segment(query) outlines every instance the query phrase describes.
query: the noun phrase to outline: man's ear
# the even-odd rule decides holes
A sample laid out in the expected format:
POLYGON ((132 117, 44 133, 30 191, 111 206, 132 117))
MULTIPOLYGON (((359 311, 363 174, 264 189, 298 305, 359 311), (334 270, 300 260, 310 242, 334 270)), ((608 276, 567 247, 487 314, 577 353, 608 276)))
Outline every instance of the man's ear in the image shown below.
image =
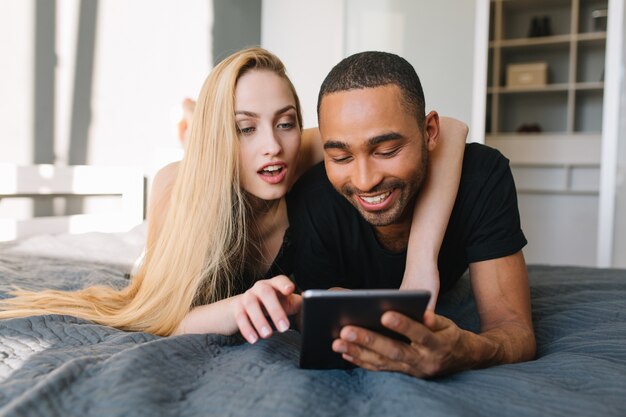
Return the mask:
POLYGON ((437 145, 439 141, 440 128, 439 121, 439 114, 435 111, 430 111, 426 116, 424 122, 424 140, 428 151, 433 151, 437 145))

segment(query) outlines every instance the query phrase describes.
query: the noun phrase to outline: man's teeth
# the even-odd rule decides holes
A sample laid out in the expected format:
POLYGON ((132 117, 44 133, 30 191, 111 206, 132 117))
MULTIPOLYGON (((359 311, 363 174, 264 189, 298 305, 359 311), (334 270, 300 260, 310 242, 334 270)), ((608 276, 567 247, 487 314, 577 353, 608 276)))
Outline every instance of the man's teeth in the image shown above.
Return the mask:
POLYGON ((362 196, 361 197, 364 201, 370 204, 377 204, 385 200, 390 194, 390 192, 385 192, 387 193, 380 194, 376 196, 372 197, 368 197, 362 196))

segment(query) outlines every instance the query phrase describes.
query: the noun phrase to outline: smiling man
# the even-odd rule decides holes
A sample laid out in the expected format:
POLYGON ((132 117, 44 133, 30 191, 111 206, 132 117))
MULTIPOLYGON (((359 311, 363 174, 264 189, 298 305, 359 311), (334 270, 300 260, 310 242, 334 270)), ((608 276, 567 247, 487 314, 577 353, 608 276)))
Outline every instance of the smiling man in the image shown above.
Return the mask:
MULTIPOLYGON (((322 85, 318 100, 319 125, 326 160, 307 174, 290 193, 290 231, 297 250, 295 276, 300 288, 398 288, 402 282, 413 209, 426 175, 429 153, 438 145, 439 119, 435 111, 426 115, 422 87, 413 67, 401 57, 384 52, 364 52, 345 59, 332 69, 322 85)), ((427 311, 423 325, 395 312, 387 312, 381 319, 383 325, 406 336, 412 343, 407 345, 359 327, 345 326, 332 348, 349 361, 366 369, 399 371, 419 377, 429 377, 463 370, 532 359, 535 352, 526 266, 521 250, 526 243, 520 224, 515 188, 507 159, 494 149, 471 143, 466 148, 459 191, 439 255, 441 292, 449 291, 468 268, 481 322, 481 332, 477 334, 463 330, 444 317, 427 311)))

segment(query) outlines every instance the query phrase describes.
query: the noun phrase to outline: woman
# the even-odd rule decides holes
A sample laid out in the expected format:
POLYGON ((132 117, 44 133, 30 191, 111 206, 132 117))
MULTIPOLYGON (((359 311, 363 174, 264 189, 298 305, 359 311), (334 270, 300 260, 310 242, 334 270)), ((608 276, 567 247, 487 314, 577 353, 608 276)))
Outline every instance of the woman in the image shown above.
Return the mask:
MULTIPOLYGON (((321 158, 319 148, 308 133, 300 146, 302 120, 298 98, 281 62, 272 54, 260 48, 250 48, 234 54, 215 67, 203 85, 196 107, 185 156, 181 163, 167 167, 156 177, 149 217, 148 240, 143 264, 128 286, 120 290, 100 285, 72 292, 47 290, 41 292, 15 291, 16 297, 2 302, 1 318, 51 313, 72 315, 120 329, 166 335, 194 332, 233 334, 239 330, 250 343, 271 335, 271 329, 263 314, 265 308, 279 331, 287 330, 286 315, 298 311, 300 299, 292 282, 284 275, 290 272, 282 241, 288 226, 285 196, 291 185, 303 171, 321 158)), ((443 226, 426 237, 429 249, 418 252, 409 247, 411 261, 423 271, 433 286, 431 272, 436 270, 436 255, 454 199, 460 171, 460 162, 466 129, 457 125, 458 145, 441 148, 458 169, 451 175, 434 175, 416 211, 425 214, 413 227, 420 227, 432 220, 443 226), (445 188, 445 196, 434 195, 441 188, 445 188)), ((408 268, 409 286, 420 285, 420 281, 412 279, 417 269, 408 268)), ((433 166, 441 165, 442 156, 433 158, 433 166)), ((424 245, 424 234, 419 240, 424 245)))

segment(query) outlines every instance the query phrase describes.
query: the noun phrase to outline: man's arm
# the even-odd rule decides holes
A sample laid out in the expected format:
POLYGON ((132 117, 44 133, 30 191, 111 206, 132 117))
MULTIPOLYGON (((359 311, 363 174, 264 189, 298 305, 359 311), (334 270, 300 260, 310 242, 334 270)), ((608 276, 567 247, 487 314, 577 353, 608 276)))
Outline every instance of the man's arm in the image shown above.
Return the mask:
POLYGON ((481 336, 493 341, 499 346, 500 352, 497 364, 511 363, 529 360, 535 357, 536 346, 531 314, 530 292, 527 271, 523 253, 521 251, 506 257, 470 264, 470 279, 481 322, 481 336))
POLYGON ((430 377, 475 368, 482 368, 494 365, 530 360, 535 356, 535 339, 532 325, 530 299, 527 273, 522 251, 511 255, 470 265, 470 275, 481 322, 481 333, 477 334, 461 329, 448 319, 428 311, 424 316, 424 324, 418 323, 399 313, 386 312, 381 319, 382 325, 406 336, 412 341, 411 345, 393 340, 359 327, 347 326, 341 330, 340 339, 334 340, 333 349, 337 352, 342 353, 345 359, 361 367, 372 370, 385 370, 402 372, 418 377, 430 377))

